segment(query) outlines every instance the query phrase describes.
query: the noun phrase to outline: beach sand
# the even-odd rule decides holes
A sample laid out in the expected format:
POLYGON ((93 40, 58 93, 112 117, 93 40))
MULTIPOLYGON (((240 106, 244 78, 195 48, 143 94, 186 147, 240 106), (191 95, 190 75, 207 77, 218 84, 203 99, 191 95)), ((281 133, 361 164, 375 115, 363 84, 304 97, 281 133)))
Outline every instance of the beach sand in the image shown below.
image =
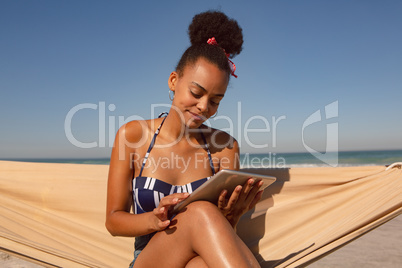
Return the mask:
POLYGON ((343 247, 308 266, 311 268, 336 268, 340 267, 347 268, 363 267, 370 268, 378 267, 385 268, 391 268, 402 267, 402 216, 398 216, 398 217, 375 229, 343 247))
MULTIPOLYGON (((47 164, 8 162, 0 161, 0 179, 4 179, 3 189, 5 194, 12 197, 4 201, 11 202, 24 199, 24 203, 21 212, 14 214, 8 214, 17 216, 27 214, 29 206, 37 205, 52 215, 76 221, 79 225, 72 224, 73 228, 78 228, 82 223, 85 228, 74 230, 79 233, 85 232, 86 242, 93 242, 92 248, 98 242, 102 248, 98 251, 90 251, 86 252, 87 248, 81 247, 79 252, 73 254, 81 254, 80 259, 84 260, 93 256, 102 257, 106 260, 112 256, 121 262, 115 266, 122 267, 128 263, 132 252, 132 240, 120 240, 120 238, 112 238, 104 229, 104 207, 98 204, 105 204, 105 190, 108 166, 65 164, 47 164), (35 189, 33 184, 22 184, 28 177, 32 181, 42 181, 47 186, 41 193, 41 199, 35 199, 40 188, 35 189), (60 206, 53 202, 58 199, 56 193, 62 193, 70 198, 68 203, 63 203, 64 211, 59 211, 60 206), (75 183, 80 183, 79 191, 84 192, 87 200, 76 200, 74 190, 66 191, 66 189, 76 189, 75 183), (83 217, 88 208, 98 207, 90 218, 83 217), (91 226, 94 230, 88 230, 84 226, 91 226), (57 183, 49 179, 57 177, 57 183), (121 255, 122 247, 126 252, 121 255), (87 205, 82 207, 82 201, 87 205), (16 191, 21 193, 14 195, 16 191)), ((387 268, 396 267, 402 267, 402 216, 398 216, 352 242, 308 266, 313 268, 324 267, 383 267, 387 268)), ((11 255, 1 249, 4 245, 0 245, 0 267, 21 267, 32 268, 43 267, 11 255)), ((60 242, 70 238, 70 224, 64 229, 60 229, 62 233, 60 242)), ((38 218, 39 215, 46 216, 45 214, 32 214, 31 224, 47 221, 38 218)), ((30 230, 21 225, 20 234, 23 238, 25 230, 29 234, 30 230)), ((6 217, 8 213, 5 209, 1 216, 6 217)), ((61 228, 60 224, 57 220, 54 224, 61 228)), ((55 246, 61 247, 63 243, 56 243, 55 246)), ((368 171, 379 169, 373 167, 368 171)), ((62 219, 61 223, 67 221, 62 219)), ((11 231, 13 225, 9 226, 11 231)))
POLYGON ((7 253, 3 252, 0 251, 0 267, 5 268, 39 268, 44 267, 24 260, 13 256, 7 253))

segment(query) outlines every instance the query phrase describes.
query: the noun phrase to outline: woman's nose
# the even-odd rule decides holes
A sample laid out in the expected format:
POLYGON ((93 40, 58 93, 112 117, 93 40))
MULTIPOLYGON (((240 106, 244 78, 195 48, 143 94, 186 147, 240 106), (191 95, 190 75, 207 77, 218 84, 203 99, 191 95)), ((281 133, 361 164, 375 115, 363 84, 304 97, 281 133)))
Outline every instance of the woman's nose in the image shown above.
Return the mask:
POLYGON ((203 112, 203 113, 208 111, 208 99, 206 98, 203 98, 199 99, 197 106, 198 109, 202 112, 203 112))

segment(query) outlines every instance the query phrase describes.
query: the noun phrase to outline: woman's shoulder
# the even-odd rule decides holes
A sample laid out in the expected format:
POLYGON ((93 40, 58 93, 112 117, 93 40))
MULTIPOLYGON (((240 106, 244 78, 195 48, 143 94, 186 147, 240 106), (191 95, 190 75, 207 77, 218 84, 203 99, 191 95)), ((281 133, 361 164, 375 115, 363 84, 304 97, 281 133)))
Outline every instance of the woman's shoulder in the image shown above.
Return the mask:
POLYGON ((158 126, 158 122, 160 124, 160 118, 156 119, 140 120, 136 120, 130 121, 122 125, 119 129, 117 135, 118 136, 122 138, 125 138, 126 141, 130 143, 137 143, 147 138, 151 133, 153 134, 158 126))
POLYGON ((238 144, 235 138, 228 133, 224 131, 218 129, 203 125, 202 129, 211 151, 217 151, 215 152, 226 150, 238 150, 238 144))

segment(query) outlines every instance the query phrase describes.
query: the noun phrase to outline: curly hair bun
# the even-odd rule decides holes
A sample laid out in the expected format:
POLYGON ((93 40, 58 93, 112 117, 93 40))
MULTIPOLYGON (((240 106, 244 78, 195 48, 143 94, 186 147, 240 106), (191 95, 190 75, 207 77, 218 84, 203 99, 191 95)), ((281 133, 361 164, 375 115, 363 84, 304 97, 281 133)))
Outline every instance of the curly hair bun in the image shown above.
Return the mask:
POLYGON ((236 21, 227 17, 224 13, 217 11, 208 11, 201 13, 194 16, 192 21, 188 28, 188 32, 190 39, 191 45, 205 44, 209 38, 215 37, 215 38, 221 48, 222 47, 228 53, 233 57, 237 55, 242 51, 243 37, 242 30, 236 21))

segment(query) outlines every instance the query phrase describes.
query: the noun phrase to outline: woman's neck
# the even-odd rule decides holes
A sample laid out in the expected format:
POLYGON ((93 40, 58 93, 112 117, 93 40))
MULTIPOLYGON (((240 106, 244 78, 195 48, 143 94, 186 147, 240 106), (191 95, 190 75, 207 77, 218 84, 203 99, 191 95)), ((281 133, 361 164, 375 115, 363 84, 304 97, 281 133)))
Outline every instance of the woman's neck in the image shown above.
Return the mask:
POLYGON ((162 128, 163 130, 163 134, 165 137, 170 142, 177 142, 177 143, 184 139, 190 140, 197 139, 197 138, 200 135, 198 127, 197 129, 190 129, 185 123, 179 114, 172 108, 171 108, 168 115, 167 116, 162 128))

